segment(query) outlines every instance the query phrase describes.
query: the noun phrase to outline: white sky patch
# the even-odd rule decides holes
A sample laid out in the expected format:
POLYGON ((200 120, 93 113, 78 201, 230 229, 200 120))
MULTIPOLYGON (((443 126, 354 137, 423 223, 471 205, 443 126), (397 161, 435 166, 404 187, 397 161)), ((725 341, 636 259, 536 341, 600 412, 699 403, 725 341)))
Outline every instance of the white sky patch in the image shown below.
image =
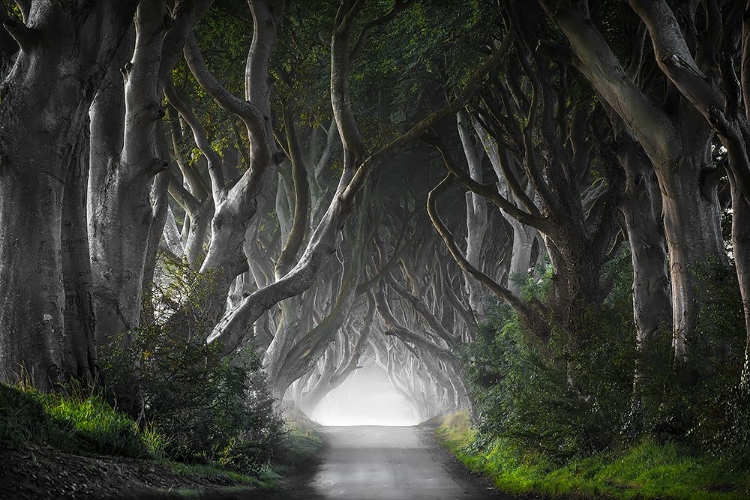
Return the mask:
POLYGON ((373 364, 368 367, 359 370, 340 386, 324 397, 311 416, 314 421, 326 426, 344 426, 367 425, 392 426, 411 426, 419 423, 411 403, 395 390, 388 379, 387 375, 378 365, 373 364))

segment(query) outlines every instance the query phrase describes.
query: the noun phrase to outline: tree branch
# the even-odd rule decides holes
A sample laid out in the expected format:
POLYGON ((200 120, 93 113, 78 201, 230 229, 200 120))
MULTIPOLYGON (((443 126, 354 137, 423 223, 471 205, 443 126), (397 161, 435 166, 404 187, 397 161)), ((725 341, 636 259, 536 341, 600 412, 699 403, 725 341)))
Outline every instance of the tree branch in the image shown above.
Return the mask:
POLYGON ((300 148, 291 109, 287 107, 284 111, 284 128, 286 133, 288 154, 292 165, 292 175, 294 186, 295 199, 294 206, 294 217, 291 229, 283 248, 276 262, 275 273, 277 277, 281 277, 291 269, 294 259, 303 243, 309 217, 309 211, 310 193, 306 167, 300 148))
POLYGON ((184 51, 185 59, 191 72, 204 90, 224 109, 238 116, 246 126, 250 140, 254 147, 253 156, 253 166, 250 170, 255 170, 256 166, 267 166, 271 163, 270 150, 268 146, 263 116, 259 109, 249 102, 238 98, 229 92, 210 72, 206 66, 197 44, 195 36, 191 33, 186 40, 184 51))
POLYGON ((212 187, 212 195, 215 201, 222 199, 225 189, 225 182, 220 158, 209 142, 202 126, 189 108, 178 96, 171 79, 166 81, 165 94, 170 103, 178 112, 183 119, 190 127, 192 131, 196 145, 200 149, 207 161, 212 187))
POLYGON ((510 291, 470 264, 459 250, 450 232, 441 220, 436 207, 437 197, 448 189, 454 179, 453 174, 449 174, 428 194, 427 212, 436 230, 443 240, 446 246, 456 262, 462 269, 488 288, 499 298, 506 302, 518 312, 531 328, 533 333, 545 342, 549 337, 549 332, 547 326, 537 312, 533 311, 530 306, 514 295, 510 291))
POLYGON ((673 137, 676 133, 670 118, 653 104, 650 100, 627 75, 609 46, 597 29, 581 13, 578 4, 562 3, 555 0, 538 0, 549 17, 557 23, 570 43, 574 56, 572 63, 581 71, 596 90, 628 125, 651 158, 662 158, 666 161, 675 160, 669 156, 674 153, 668 149, 669 137, 673 137))

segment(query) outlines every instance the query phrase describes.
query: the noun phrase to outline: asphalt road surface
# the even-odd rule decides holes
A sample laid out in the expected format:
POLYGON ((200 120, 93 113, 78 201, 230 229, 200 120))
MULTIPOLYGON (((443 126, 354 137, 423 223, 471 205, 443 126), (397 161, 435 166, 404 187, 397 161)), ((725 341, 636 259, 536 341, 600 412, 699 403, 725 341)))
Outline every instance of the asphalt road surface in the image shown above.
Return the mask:
POLYGON ((285 491, 272 498, 280 500, 285 499, 398 500, 473 500, 508 499, 492 489, 487 481, 471 475, 447 452, 435 442, 432 428, 358 426, 354 427, 325 427, 320 431, 328 445, 319 464, 304 475, 290 479, 285 485, 285 491))

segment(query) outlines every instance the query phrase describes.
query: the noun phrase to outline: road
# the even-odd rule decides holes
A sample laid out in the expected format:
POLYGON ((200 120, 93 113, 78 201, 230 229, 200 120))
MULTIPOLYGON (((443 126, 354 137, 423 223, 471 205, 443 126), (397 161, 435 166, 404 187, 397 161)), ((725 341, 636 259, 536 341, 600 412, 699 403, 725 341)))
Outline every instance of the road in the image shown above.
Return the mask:
POLYGON ((285 486, 285 491, 272 498, 279 500, 285 499, 396 500, 477 500, 509 500, 490 488, 489 483, 468 473, 454 458, 436 443, 431 428, 358 426, 354 427, 325 427, 320 431, 328 445, 318 466, 303 476, 290 479, 285 486))

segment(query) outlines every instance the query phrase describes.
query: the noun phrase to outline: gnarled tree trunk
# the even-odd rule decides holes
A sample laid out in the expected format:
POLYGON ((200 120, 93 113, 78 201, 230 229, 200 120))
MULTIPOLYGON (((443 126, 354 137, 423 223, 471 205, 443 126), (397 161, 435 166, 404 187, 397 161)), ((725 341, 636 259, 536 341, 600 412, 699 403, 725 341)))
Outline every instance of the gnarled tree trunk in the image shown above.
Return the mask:
MULTIPOLYGON (((3 180, 0 184, 0 296, 3 306, 0 316, 0 363, 3 367, 2 380, 8 380, 23 371, 38 388, 46 389, 59 380, 63 366, 89 366, 88 359, 71 362, 65 361, 65 292, 63 283, 62 234, 62 210, 67 172, 80 150, 76 144, 86 123, 88 108, 125 31, 132 20, 135 4, 132 0, 119 2, 73 3, 34 2, 26 18, 29 28, 18 20, 6 20, 5 25, 20 47, 15 63, 5 80, 0 108, 0 158, 3 180)), ((75 349, 81 354, 89 349, 75 349)))

